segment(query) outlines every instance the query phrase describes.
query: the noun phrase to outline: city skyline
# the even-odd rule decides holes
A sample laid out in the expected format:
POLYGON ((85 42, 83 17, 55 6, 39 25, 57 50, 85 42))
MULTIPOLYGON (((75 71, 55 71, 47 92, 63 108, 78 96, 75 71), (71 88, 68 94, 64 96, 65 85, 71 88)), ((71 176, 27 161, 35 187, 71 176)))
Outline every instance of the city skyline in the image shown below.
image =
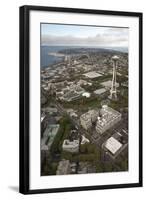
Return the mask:
POLYGON ((98 173, 113 172, 128 171, 129 168, 128 145, 128 68, 129 64, 128 59, 128 28, 98 27, 97 26, 46 24, 41 24, 41 61, 40 65, 41 69, 41 150, 41 176, 58 175, 77 174, 98 173))

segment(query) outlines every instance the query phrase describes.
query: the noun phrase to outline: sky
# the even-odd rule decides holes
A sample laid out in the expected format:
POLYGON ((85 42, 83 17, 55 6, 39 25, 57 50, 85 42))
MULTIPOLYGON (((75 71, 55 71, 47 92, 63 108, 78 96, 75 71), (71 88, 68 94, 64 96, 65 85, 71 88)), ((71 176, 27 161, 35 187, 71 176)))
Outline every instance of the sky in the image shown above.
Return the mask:
POLYGON ((91 46, 98 47, 121 47, 128 48, 128 28, 107 27, 91 26, 70 25, 52 24, 41 24, 41 45, 66 46, 88 46, 93 47, 91 46))

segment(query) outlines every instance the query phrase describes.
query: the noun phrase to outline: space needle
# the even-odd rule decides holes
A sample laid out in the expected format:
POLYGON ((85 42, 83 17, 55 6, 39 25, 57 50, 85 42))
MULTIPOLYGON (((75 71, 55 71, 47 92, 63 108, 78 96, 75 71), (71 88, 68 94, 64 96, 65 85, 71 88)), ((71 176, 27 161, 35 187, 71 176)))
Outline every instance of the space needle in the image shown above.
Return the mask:
POLYGON ((111 87, 110 94, 109 98, 112 99, 116 100, 117 98, 117 88, 116 77, 117 63, 118 59, 119 61, 119 57, 115 55, 115 56, 112 57, 113 63, 113 74, 111 87))

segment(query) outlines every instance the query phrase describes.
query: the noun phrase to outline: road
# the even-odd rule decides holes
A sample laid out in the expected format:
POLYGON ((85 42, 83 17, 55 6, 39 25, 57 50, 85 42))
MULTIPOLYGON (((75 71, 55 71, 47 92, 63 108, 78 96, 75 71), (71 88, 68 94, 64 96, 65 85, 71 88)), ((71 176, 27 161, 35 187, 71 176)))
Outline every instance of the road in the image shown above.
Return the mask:
MULTIPOLYGON (((107 155, 109 157, 110 162, 118 172, 120 169, 120 168, 116 163, 115 165, 114 159, 112 159, 109 155, 105 154, 107 153, 103 150, 102 149, 102 145, 109 137, 115 133, 115 131, 119 130, 119 129, 121 126, 121 124, 118 124, 118 125, 109 131, 104 133, 105 134, 101 134, 103 135, 96 138, 98 139, 96 139, 92 136, 90 134, 90 139, 91 143, 95 144, 96 147, 99 152, 101 152, 101 162, 103 163, 107 163, 106 158, 107 155)), ((89 136, 90 133, 88 132, 84 129, 82 127, 79 122, 79 120, 72 117, 68 114, 61 104, 56 101, 55 102, 56 108, 57 108, 61 115, 66 114, 68 116, 72 123, 78 130, 80 136, 83 135, 89 136)))

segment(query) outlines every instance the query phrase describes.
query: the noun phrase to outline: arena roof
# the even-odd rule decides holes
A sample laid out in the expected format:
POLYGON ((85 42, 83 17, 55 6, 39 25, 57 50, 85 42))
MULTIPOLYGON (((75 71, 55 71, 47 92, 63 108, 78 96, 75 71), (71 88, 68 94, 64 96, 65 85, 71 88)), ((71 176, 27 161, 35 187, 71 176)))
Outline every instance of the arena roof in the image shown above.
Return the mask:
POLYGON ((83 75, 89 78, 96 78, 102 76, 102 75, 94 71, 93 71, 86 73, 83 75))

